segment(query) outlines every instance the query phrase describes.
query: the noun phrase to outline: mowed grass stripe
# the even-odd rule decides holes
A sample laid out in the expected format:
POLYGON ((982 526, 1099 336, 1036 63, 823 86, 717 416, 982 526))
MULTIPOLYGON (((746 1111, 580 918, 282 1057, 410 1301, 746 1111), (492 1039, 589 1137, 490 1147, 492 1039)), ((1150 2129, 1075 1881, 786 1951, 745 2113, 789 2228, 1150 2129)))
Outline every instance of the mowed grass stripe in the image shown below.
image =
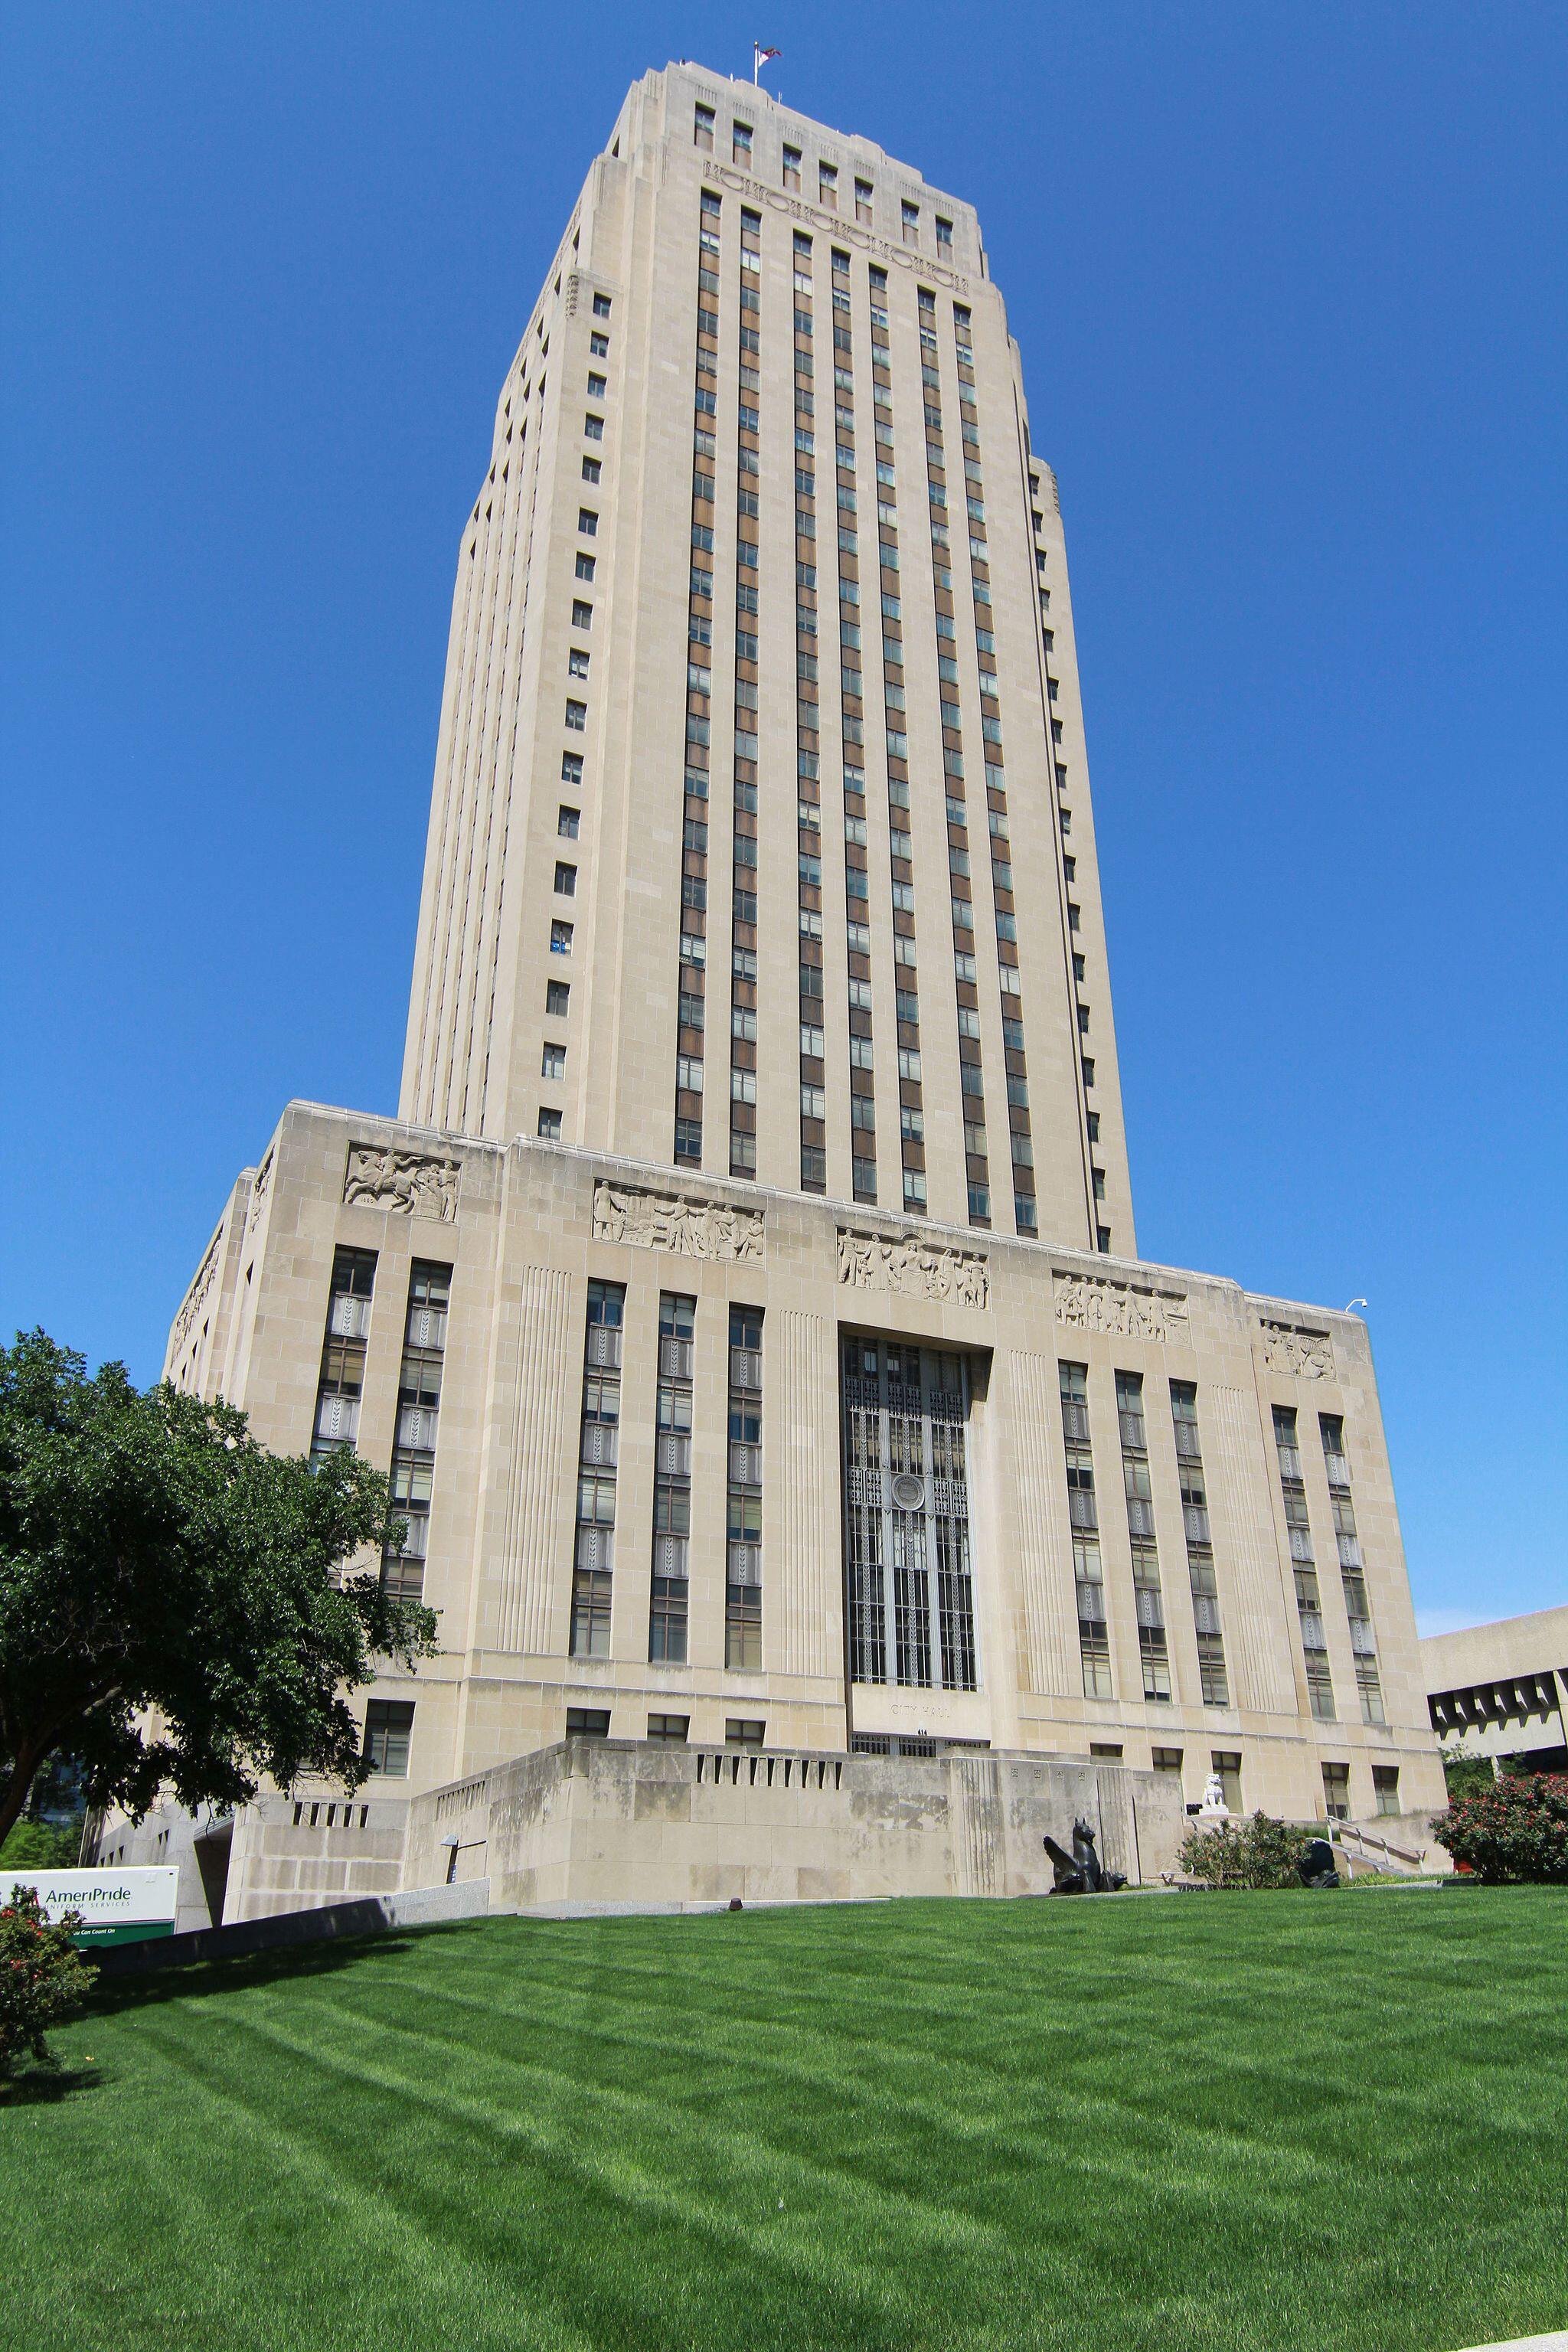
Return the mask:
POLYGON ((50 2168, 71 2217, 7 2199, 0 2228, 13 2315, 35 2344, 148 2347, 195 2340, 305 2352, 380 2344, 473 2347, 828 2347, 1241 2352, 1429 2351, 1562 2323, 1568 2299, 1560 2224, 1564 2200, 1563 1897, 1530 1894, 1148 1900, 1085 1906, 908 1905, 683 1919, 491 1923, 132 1993, 60 2040, 104 2063, 102 2087, 0 2112, 0 2161, 50 2168))
MULTIPOLYGON (((325 2300, 345 2315, 375 2311, 404 2294, 439 2299, 454 2329, 453 2342, 503 2345, 531 2352, 577 2352, 593 2339, 578 2334, 557 2310, 540 2315, 495 2296, 494 2283, 479 2278, 466 2231, 447 2226, 461 2202, 444 2213, 413 2192, 408 2179, 380 2176, 355 2157, 343 2132, 322 2133, 321 2080, 316 2073, 246 2069, 244 2025, 223 2049, 196 2052, 173 2036, 158 2035, 158 2047, 207 2112, 214 2145, 234 2137, 231 2158, 238 2196, 220 2201, 230 2242, 216 2248, 231 2275, 227 2291, 204 2316, 223 2344, 237 2301, 234 2289, 266 2283, 250 2317, 259 2344, 309 2341, 325 2300), (289 2096, 262 2098, 251 2086, 288 2082, 289 2096), (303 2221, 309 2237, 302 2246, 293 2237, 303 2221)), ((214 2252, 214 2199, 205 2186, 199 2207, 187 2216, 195 2271, 214 2252)))

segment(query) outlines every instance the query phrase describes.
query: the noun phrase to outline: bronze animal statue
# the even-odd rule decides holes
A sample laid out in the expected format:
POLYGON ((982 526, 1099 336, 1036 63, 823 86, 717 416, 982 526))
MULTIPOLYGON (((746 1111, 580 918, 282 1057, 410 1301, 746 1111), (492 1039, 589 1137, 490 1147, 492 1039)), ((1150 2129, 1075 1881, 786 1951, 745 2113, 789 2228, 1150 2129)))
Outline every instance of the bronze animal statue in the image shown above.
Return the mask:
POLYGON ((1313 1837, 1303 1848, 1297 1861, 1297 1870, 1304 1886, 1310 1889, 1335 1889, 1342 1885, 1332 1847, 1326 1839, 1313 1837))
POLYGON ((1105 1870, 1095 1849, 1095 1832, 1080 1818, 1074 1822, 1072 1850, 1069 1853, 1047 1833, 1042 1842, 1054 1867, 1055 1881, 1052 1895, 1095 1894, 1118 1891, 1128 1884, 1124 1875, 1105 1870))

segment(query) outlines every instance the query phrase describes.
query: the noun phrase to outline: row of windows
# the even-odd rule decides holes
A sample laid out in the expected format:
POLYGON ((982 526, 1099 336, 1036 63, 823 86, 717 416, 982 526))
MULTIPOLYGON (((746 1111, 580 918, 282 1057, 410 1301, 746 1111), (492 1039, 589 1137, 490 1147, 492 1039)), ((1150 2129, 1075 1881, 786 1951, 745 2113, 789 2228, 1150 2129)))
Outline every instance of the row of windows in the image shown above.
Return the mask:
MULTIPOLYGON (((1100 1540, 1100 1522, 1089 1415, 1088 1366, 1061 1360, 1058 1374, 1084 1692, 1089 1697, 1114 1697, 1100 1540)), ((1115 1374, 1124 1504, 1131 1557, 1142 1697, 1148 1703, 1169 1704, 1173 1696, 1147 1446, 1142 1376, 1120 1370, 1115 1374)), ((1199 1440, 1194 1384, 1172 1381, 1170 1392, 1203 1704, 1226 1706, 1229 1697, 1199 1440)))
MULTIPOLYGON (((576 1532, 570 1645, 574 1656, 609 1656, 616 1528, 618 1447, 625 1286, 590 1282, 584 1339, 576 1532)), ((655 1663, 686 1663, 689 1654, 689 1547, 691 1524, 691 1442, 697 1300, 692 1296, 665 1292, 660 1295, 648 1658, 655 1663)), ((726 1659, 732 1667, 761 1667, 761 1370, 762 1310, 740 1306, 729 1313, 730 1432, 726 1598, 726 1659)))
MULTIPOLYGON (((410 1267, 390 1482, 393 1505, 404 1529, 398 1541, 389 1532, 381 1566, 381 1580, 395 1599, 419 1601, 423 1593, 451 1277, 450 1265, 415 1258, 410 1267)), ((314 1460, 356 1444, 378 1255, 374 1251, 340 1245, 334 1253, 311 1440, 314 1460)))
MULTIPOLYGON (((1280 1488, 1290 1551, 1310 1706, 1319 1720, 1335 1720, 1337 1712, 1320 1583, 1310 1529, 1295 1409, 1275 1405, 1273 1422, 1280 1488)), ((1374 1635, 1353 1508, 1341 1415, 1320 1414, 1319 1419, 1358 1700, 1363 1721, 1380 1725, 1385 1719, 1374 1635)))
MULTIPOLYGON (((708 809, 710 793, 713 579, 710 561, 716 516, 712 461, 716 448, 719 316, 721 203, 710 190, 701 198, 695 375, 692 560, 689 594, 689 649, 674 1152, 678 1163, 700 1164, 703 1145, 709 892, 708 809)), ((754 580, 738 579, 733 685, 732 835, 731 904, 731 1034, 728 1166, 732 1175, 756 1173, 757 843, 758 590, 754 580)), ((760 216, 742 210, 739 257, 742 280, 736 450, 739 476, 759 472, 760 299, 744 279, 760 274, 760 216)), ((737 569, 754 575, 758 568, 757 497, 742 485, 737 494, 737 569)))
MULTIPOLYGON (((566 749, 562 754, 561 779, 574 797, 558 804, 558 838, 575 842, 581 836, 584 754, 566 749)), ((586 593, 573 597, 571 639, 567 655, 568 680, 588 682, 591 673, 591 647, 581 642, 592 630, 595 607, 586 593)), ((564 1038, 546 1035, 542 1045, 541 1076, 546 1083, 563 1083, 567 1071, 568 1043, 564 1038)), ((553 892, 558 901, 576 898, 580 868, 575 861, 558 857, 554 864, 553 892)), ((552 912, 548 940, 553 956, 570 957, 574 948, 574 920, 552 912)), ((545 1019, 563 1023, 569 1017, 570 982, 552 981, 546 983, 545 1019)), ((563 731, 581 734, 587 731, 588 704, 583 697, 568 692, 563 707, 563 731)), ((542 1139, 558 1140, 563 1131, 563 1111, 557 1105, 542 1104, 538 1111, 537 1132, 542 1139)), ((574 560, 575 581, 584 591, 595 585, 596 557, 585 545, 579 544, 574 560)), ((597 539, 601 517, 599 509, 582 504, 577 520, 579 541, 597 539)), ((584 413, 584 440, 602 447, 605 421, 602 406, 584 413)), ((597 486, 602 480, 602 458, 590 450, 580 457, 584 483, 597 486)), ((586 378, 588 399, 604 404, 607 394, 607 375, 591 368, 586 378)), ((606 360, 610 347, 608 330, 595 326, 590 332, 590 357, 606 360)), ((595 292, 593 318, 608 321, 612 312, 612 297, 595 292)))
MULTIPOLYGON (((794 232, 796 573, 802 1186, 821 1191, 826 1181, 826 1076, 821 1061, 823 986, 816 436, 814 239, 794 232)), ((857 748, 864 738, 852 335, 848 330, 849 255, 831 249, 841 713, 844 761, 853 1190, 859 1200, 877 1199, 877 1124, 873 1066, 864 770, 857 748)), ((887 320, 887 271, 872 268, 870 313, 882 640, 899 1012, 900 1137, 905 1209, 926 1207, 909 774, 887 320)), ((970 558, 977 619, 991 856, 1003 994, 1005 1086, 1017 1230, 1037 1230, 998 708, 983 496, 971 500, 970 558)), ((963 1066, 972 1214, 988 1223, 991 1212, 963 763, 957 702, 942 700, 961 1062, 963 1066)), ((710 571, 694 562, 689 670, 687 828, 684 845, 683 923, 689 933, 705 921, 708 779, 712 640, 710 571)), ((738 920, 755 913, 756 835, 743 803, 754 792, 754 742, 744 722, 757 698, 755 648, 738 615, 735 911, 738 920)), ((700 315, 693 513, 712 513, 715 394, 701 383, 705 334, 717 349, 718 313, 700 315)), ((701 1150, 701 1034, 681 1034, 677 1150, 695 1160, 701 1150)), ((934 361, 934 296, 921 289, 929 464, 934 494, 944 500, 939 374, 934 361)), ((966 480, 982 490, 969 313, 953 306, 966 480)), ((948 522, 933 507, 931 532, 938 583, 939 671, 956 697, 957 666, 942 635, 952 632, 948 522)), ((721 199, 704 191, 700 265, 712 303, 721 300, 721 199)), ((755 377, 743 358, 737 474, 745 514, 745 475, 757 467, 755 377)), ((758 316, 759 298, 746 284, 747 263, 760 263, 760 215, 742 208, 741 299, 758 316)), ((741 1053, 731 1072, 731 1103, 755 1099, 754 1054, 741 1053)), ((733 958, 738 1013, 754 1008, 740 946, 733 958)), ((749 1136, 731 1162, 733 1173, 754 1169, 754 1139, 749 1136)), ((683 981, 683 1004, 697 1009, 705 986, 700 973, 683 981)), ((683 937, 684 962, 701 960, 683 937)))
MULTIPOLYGON (((415 1709, 413 1702, 372 1699, 367 1706, 363 1753, 374 1772, 387 1777, 407 1777, 415 1709)), ((1348 1819, 1352 1811, 1349 1759, 1321 1759, 1325 1815, 1331 1822, 1348 1819)), ((1234 1816, 1244 1812, 1242 1756, 1238 1751, 1210 1751, 1209 1772, 1220 1781, 1226 1807, 1234 1816)), ((611 1710, 583 1705, 565 1709, 566 1738, 607 1740, 611 1727, 611 1710)), ((1401 1809, 1398 1766, 1374 1763, 1371 1767, 1374 1813, 1381 1816, 1396 1815, 1401 1809)), ((690 1716, 652 1711, 646 1716, 646 1738, 654 1744, 686 1745, 689 1737, 690 1716)), ((936 1754, 937 1743, 928 1738, 898 1739, 893 1736, 858 1734, 852 1743, 857 1753, 886 1754, 896 1748, 905 1754, 936 1754)), ((724 1746, 758 1751, 765 1746, 765 1718, 726 1718, 724 1746)), ((1156 1745, 1152 1751, 1152 1768, 1182 1782, 1186 1759, 1181 1748, 1156 1745)), ((343 1826, 352 1826, 355 1807, 295 1803, 294 1825, 318 1826, 317 1814, 344 1814, 343 1826)), ((1091 1756, 1112 1764, 1124 1760, 1121 1743, 1091 1742, 1091 1756)), ((358 1809, 362 1829, 368 1821, 368 1809, 362 1804, 358 1809)))
MULTIPOLYGON (((840 209, 840 167, 822 157, 816 163, 815 194, 817 204, 827 210, 840 209)), ((753 168, 754 126, 735 116, 730 123, 730 151, 732 163, 750 173, 753 168)), ((694 108, 693 143, 703 152, 714 151, 718 119, 715 107, 698 101, 694 108)), ((781 184, 788 191, 803 194, 803 150, 786 141, 782 144, 781 184)), ((874 183, 852 173, 854 216, 858 224, 871 226, 874 215, 874 183)), ((900 223, 903 241, 910 246, 921 243, 921 207, 912 199, 901 199, 900 223)), ((950 216, 933 213, 934 235, 938 250, 950 251, 953 242, 953 222, 950 216)))

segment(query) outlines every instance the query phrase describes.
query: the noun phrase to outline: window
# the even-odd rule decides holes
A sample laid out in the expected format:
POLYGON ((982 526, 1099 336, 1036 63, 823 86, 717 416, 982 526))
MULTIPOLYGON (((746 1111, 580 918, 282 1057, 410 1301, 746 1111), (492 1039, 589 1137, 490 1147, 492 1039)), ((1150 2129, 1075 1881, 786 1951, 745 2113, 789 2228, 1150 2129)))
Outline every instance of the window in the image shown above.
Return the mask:
POLYGON ((551 925, 550 951, 553 954, 569 954, 572 950, 574 927, 570 922, 555 921, 551 925))
POLYGON ((1397 1814, 1401 1810, 1399 1793, 1399 1770, 1397 1767, 1373 1764, 1373 1770, 1375 1811, 1380 1815, 1397 1814))
POLYGON ((873 190, 872 184, 858 177, 855 182, 855 203, 857 222, 865 225, 870 225, 873 216, 872 206, 873 190))
POLYGON ((568 1013, 570 992, 570 984, 555 981, 549 981, 546 986, 546 1014, 563 1018, 568 1013))
POLYGON ((1152 1767, 1154 1771, 1173 1774, 1179 1780, 1183 1770, 1183 1751, 1180 1748, 1154 1747, 1152 1751, 1152 1767))
POLYGON ((584 631, 591 629, 593 619, 593 608, 590 604, 574 599, 572 609, 572 626, 584 631))
POLYGON ((575 561, 575 576, 579 581, 591 582, 595 579, 595 560, 588 554, 579 551, 575 561))
POLYGON ((785 144, 783 151, 783 182, 785 188, 799 191, 801 187, 801 171, 802 154, 800 149, 785 144))
POLYGON ((647 1717, 647 1738, 651 1744, 687 1745, 689 1722, 689 1716, 662 1713, 650 1713, 647 1717))
POLYGON ((334 1256, 311 1444, 312 1460, 342 1446, 353 1446, 357 1434, 365 1353, 376 1262, 376 1253, 340 1246, 334 1256))
POLYGON ((751 126, 736 121, 732 125, 732 160, 745 168, 750 169, 752 149, 752 131, 751 126))
POLYGON ((624 1286, 595 1281, 589 1282, 584 1337, 577 1523, 573 1588, 571 1653, 578 1656, 609 1655, 616 1486, 624 1286))
POLYGON ((381 1569, 381 1583, 394 1600, 419 1601, 423 1593, 451 1279, 450 1265, 416 1259, 411 1265, 405 1316, 397 1419, 389 1482, 395 1510, 406 1523, 400 1545, 385 1544, 381 1569))
POLYGON ((716 113, 712 107, 697 103, 694 111, 694 143, 698 148, 710 151, 713 147, 716 113))
POLYGON ((557 1140, 561 1139, 563 1114, 559 1109, 542 1108, 538 1115, 537 1133, 540 1139, 557 1140))
POLYGON ((584 415, 584 430, 585 437, 596 441, 602 441, 604 434, 604 419, 600 416, 590 413, 584 415))
POLYGON ((1242 1810, 1241 1758, 1239 1752, 1223 1751, 1211 1751, 1211 1770, 1220 1780, 1226 1807, 1231 1813, 1239 1814, 1242 1810))
POLYGON ((1349 1783, 1349 1767, 1347 1762, 1323 1760, 1321 1766, 1326 1813, 1330 1821, 1342 1821, 1350 1818, 1349 1783))
POLYGON ((363 1754, 372 1771, 388 1777, 406 1777, 409 1769, 410 1744, 415 1708, 412 1702, 371 1699, 367 1705, 363 1754))
POLYGON ((567 1707, 564 1737, 568 1738, 607 1739, 610 1732, 610 1712, 606 1709, 582 1707, 567 1707))
POLYGON ((602 373, 590 372, 587 378, 587 390, 590 397, 602 397, 607 389, 606 379, 602 373))
POLYGON ((578 524, 579 533, 588 536, 596 535, 598 520, 598 515, 595 511, 584 507, 579 509, 578 524))
POLYGON ((579 835, 580 823, 580 809, 565 804, 561 804, 558 809, 558 837, 575 840, 579 835))
POLYGON ((584 481, 591 484, 596 484, 600 481, 602 470, 600 461, 595 458, 584 457, 582 461, 582 475, 584 481))
POLYGON ((920 214, 918 205, 905 199, 901 204, 901 223, 904 244, 911 244, 918 241, 920 214))
POLYGON ((590 656, 586 649, 573 646, 569 649, 568 663, 569 675, 577 677, 585 678, 589 676, 590 656))
POLYGON ((554 890, 556 895, 574 896, 575 892, 578 868, 563 861, 557 861, 554 871, 554 890))
POLYGON ((542 1048, 542 1076, 552 1080, 563 1079, 565 1075, 566 1049, 563 1045, 546 1043, 542 1048))
POLYGON ((819 165, 819 201, 824 207, 837 208, 838 173, 837 166, 822 162, 819 165))
POLYGON ((607 318, 611 315, 612 304, 612 298, 602 293, 595 293, 593 299, 593 315, 598 318, 607 318))
POLYGON ((762 1719, 740 1718, 728 1718, 725 1727, 725 1745, 729 1747, 761 1749, 764 1744, 765 1731, 765 1721, 762 1719))
POLYGON ((575 731, 584 731, 586 720, 586 705, 579 700, 568 699, 565 705, 564 723, 567 729, 575 731))
POLYGON ((936 238, 938 248, 951 248, 952 245, 952 224, 951 220, 938 215, 935 220, 936 238))

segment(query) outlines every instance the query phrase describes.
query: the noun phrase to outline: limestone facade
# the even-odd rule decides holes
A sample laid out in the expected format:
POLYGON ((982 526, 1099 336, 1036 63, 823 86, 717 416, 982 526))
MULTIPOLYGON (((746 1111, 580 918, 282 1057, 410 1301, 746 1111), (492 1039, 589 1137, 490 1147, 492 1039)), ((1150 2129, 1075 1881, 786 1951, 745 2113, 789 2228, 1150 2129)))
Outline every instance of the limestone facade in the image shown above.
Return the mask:
MULTIPOLYGON (((297 1454, 313 1444, 340 1251, 373 1267, 361 1323, 364 1361, 353 1443, 384 1468, 397 1455, 410 1287, 418 1265, 451 1268, 422 1591, 440 1616, 442 1654, 414 1676, 388 1675, 363 1698, 413 1706, 405 1760, 368 1785, 377 1807, 489 1772, 590 1721, 616 1740, 684 1726, 687 1744, 718 1749, 742 1735, 773 1750, 840 1756, 886 1742, 925 1753, 1003 1751, 1167 1771, 1184 1803, 1195 1805, 1218 1757, 1235 1772, 1233 1804, 1320 1819, 1335 1787, 1351 1818, 1443 1801, 1364 1324, 1181 1270, 1043 1246, 522 1139, 502 1146, 296 1103, 229 1204, 171 1341, 170 1377, 242 1404, 264 1444, 297 1454), (848 1621, 850 1493, 845 1347, 864 1340, 934 1350, 963 1366, 973 1687, 950 1686, 934 1654, 922 1682, 902 1679, 892 1637, 877 1682, 856 1679, 848 1621), (622 1293, 606 1636, 601 1654, 574 1654, 591 1285, 622 1293), (685 1660, 650 1660, 658 1530, 662 1298, 691 1299, 685 1660), (755 1666, 730 1664, 731 1312, 739 1307, 760 1318, 760 1656, 755 1666), (1353 1622, 1339 1567, 1343 1512, 1321 1431, 1342 1427, 1365 1598, 1353 1622), (1288 1518, 1275 1409, 1295 1412, 1306 1535, 1288 1518), (1208 1703, 1199 1633, 1217 1627, 1226 1702, 1208 1703), (1194 1398, 1201 1503, 1172 1398, 1194 1398), (1148 1696, 1150 1620, 1159 1621, 1169 1696, 1148 1696), (1307 1634, 1325 1662, 1332 1717, 1314 1715, 1307 1634), (1295 1580, 1310 1549, 1320 1589, 1316 1622, 1305 1623, 1295 1580), (1364 1625, 1371 1628, 1381 1721, 1363 1720, 1364 1625), (1096 1595, 1074 1573, 1090 1521, 1101 1577, 1096 1595), (1129 1378, 1142 1381, 1142 1447, 1127 1452, 1129 1378), (1081 1368, 1082 1403, 1064 1412, 1062 1367, 1081 1368), (1212 1562, 1212 1595, 1194 1591, 1192 1545, 1212 1562)), ((287 1886, 230 1879, 230 1916, 369 1884, 327 1863, 329 1791, 314 1791, 320 1824, 289 1822, 287 1886)))
MULTIPOLYGON (((430 1811, 488 1819, 542 1752, 633 1741, 642 1763, 565 1769, 552 1797, 647 1890, 766 1880, 787 1791, 792 1854, 819 1838, 835 1891, 968 1885, 948 1829, 967 1782, 1029 1802, 1074 1803, 1077 1772, 1176 1824, 1218 1770, 1232 1804, 1307 1819, 1418 1813, 1443 1801, 1365 1326, 1136 1256, 1065 553, 1054 478, 1033 446, 1018 355, 973 212, 881 152, 685 65, 636 84, 584 188, 500 394, 489 468, 460 545, 398 1120, 296 1102, 232 1195, 172 1327, 167 1376, 243 1406, 262 1442, 288 1454, 348 1443, 389 1472, 410 1533, 382 1574, 439 1612, 441 1656, 358 1696, 376 1772, 365 1790, 269 1792, 232 1828, 229 1917, 397 1885, 435 1865, 430 1811), (902 1774, 917 1836, 851 1835, 843 1789, 883 1806, 902 1774), (722 1822, 703 1755, 733 1761, 722 1822)), ((491 1884, 581 1889, 588 1864, 510 1833, 491 1884)), ((1001 1892, 1032 1884, 1016 1853, 984 1879, 1001 1892)))

